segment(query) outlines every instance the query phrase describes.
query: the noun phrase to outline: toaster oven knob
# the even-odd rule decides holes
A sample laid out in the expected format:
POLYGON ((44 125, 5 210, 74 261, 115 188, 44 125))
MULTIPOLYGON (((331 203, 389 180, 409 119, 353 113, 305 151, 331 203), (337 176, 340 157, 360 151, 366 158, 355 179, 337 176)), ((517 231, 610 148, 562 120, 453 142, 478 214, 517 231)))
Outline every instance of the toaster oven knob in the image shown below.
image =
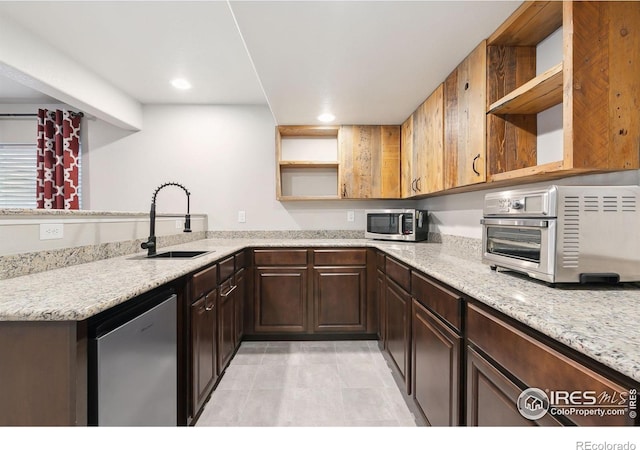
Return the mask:
POLYGON ((511 205, 512 208, 515 209, 522 209, 524 206, 524 202, 521 200, 514 200, 511 205))

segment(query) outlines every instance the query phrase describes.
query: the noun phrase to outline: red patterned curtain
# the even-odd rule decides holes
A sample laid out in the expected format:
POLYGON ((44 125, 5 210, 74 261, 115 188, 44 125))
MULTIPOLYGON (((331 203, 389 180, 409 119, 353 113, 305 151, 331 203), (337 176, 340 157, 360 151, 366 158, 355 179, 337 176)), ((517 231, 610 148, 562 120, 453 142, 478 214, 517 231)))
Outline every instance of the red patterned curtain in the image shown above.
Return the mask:
POLYGON ((79 159, 79 143, 81 115, 70 111, 38 109, 38 131, 37 208, 50 209, 79 209, 78 187, 79 159))

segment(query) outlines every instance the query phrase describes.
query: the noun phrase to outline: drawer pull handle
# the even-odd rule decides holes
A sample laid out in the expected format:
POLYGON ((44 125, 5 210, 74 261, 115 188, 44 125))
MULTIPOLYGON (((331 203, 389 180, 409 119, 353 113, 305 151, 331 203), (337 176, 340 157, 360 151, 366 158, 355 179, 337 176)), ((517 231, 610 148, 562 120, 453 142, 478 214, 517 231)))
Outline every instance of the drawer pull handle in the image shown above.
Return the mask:
POLYGON ((233 285, 226 293, 221 294, 222 297, 226 297, 230 295, 230 293, 234 291, 237 287, 237 285, 233 285))

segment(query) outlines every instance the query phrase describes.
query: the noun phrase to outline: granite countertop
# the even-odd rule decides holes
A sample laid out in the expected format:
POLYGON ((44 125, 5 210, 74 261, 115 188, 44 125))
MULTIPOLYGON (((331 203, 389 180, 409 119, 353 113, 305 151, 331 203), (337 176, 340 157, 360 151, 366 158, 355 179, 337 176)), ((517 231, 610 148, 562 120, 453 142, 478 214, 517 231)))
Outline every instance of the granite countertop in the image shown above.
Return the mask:
POLYGON ((553 289, 542 283, 513 273, 492 271, 474 254, 464 254, 437 243, 390 243, 359 239, 348 240, 332 239, 206 239, 159 250, 177 249, 207 250, 212 252, 191 260, 140 259, 144 253, 107 259, 0 281, 0 321, 39 321, 83 320, 142 293, 180 277, 249 246, 262 247, 348 247, 361 246, 374 247, 509 316, 635 380, 640 382, 640 329, 636 319, 640 306, 640 284, 630 284, 612 287, 574 286, 553 289))

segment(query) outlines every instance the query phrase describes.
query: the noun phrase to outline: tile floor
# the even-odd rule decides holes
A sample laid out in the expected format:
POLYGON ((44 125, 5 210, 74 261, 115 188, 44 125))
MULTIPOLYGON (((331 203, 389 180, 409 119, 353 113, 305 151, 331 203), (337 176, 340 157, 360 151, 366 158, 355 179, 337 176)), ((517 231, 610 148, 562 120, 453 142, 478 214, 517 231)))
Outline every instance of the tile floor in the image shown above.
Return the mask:
POLYGON ((198 420, 195 426, 416 426, 414 415, 409 410, 386 362, 378 348, 376 341, 309 341, 299 342, 273 341, 269 342, 243 342, 234 357, 198 420))

